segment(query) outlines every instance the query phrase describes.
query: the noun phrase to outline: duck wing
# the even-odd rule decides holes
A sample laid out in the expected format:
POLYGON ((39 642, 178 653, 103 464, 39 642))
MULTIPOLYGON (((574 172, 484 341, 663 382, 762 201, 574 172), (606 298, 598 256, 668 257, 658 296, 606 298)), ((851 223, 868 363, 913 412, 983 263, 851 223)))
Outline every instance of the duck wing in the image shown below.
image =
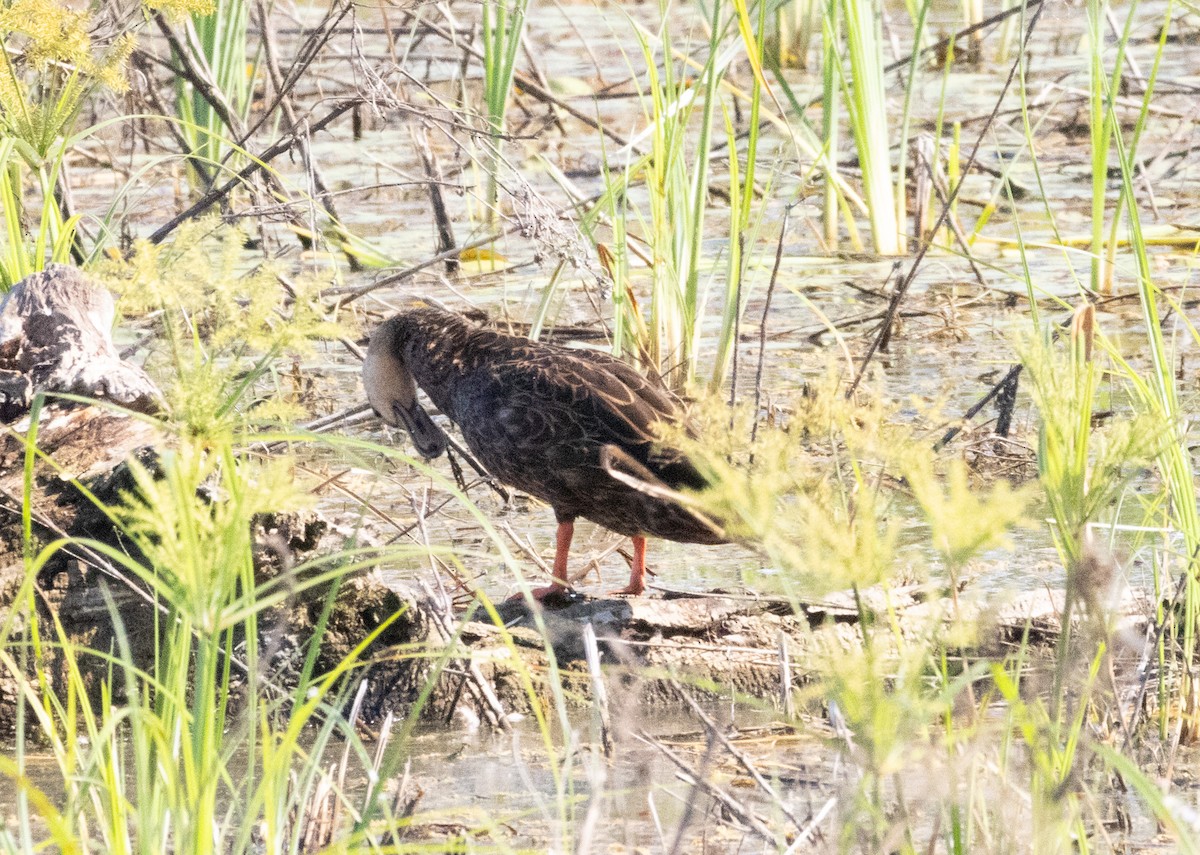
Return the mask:
POLYGON ((679 421, 682 410, 675 398, 622 361, 606 354, 532 343, 514 348, 510 342, 503 359, 484 360, 455 383, 453 409, 470 447, 499 478, 555 504, 555 492, 576 495, 610 478, 600 465, 600 451, 606 445, 615 445, 673 487, 702 487, 705 481, 681 452, 673 449, 655 449, 657 423, 679 421))

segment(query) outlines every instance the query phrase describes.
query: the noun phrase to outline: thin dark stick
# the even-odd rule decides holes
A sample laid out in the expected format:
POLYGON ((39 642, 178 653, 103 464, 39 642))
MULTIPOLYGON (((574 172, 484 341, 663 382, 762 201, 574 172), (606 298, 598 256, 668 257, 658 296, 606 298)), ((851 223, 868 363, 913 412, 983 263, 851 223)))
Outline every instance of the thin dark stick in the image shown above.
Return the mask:
POLYGON ((362 98, 354 97, 338 103, 333 109, 318 121, 289 133, 257 156, 254 161, 241 169, 225 184, 210 191, 194 204, 155 231, 149 238, 150 244, 158 244, 183 223, 206 211, 223 199, 238 186, 263 169, 277 156, 293 148, 305 134, 311 135, 322 130, 342 115, 363 102, 362 98))
POLYGON ((440 166, 430 146, 427 133, 422 129, 412 136, 428 181, 427 185, 438 237, 437 250, 439 255, 451 253, 445 260, 445 272, 452 276, 459 271, 460 263, 451 219, 442 192, 442 174, 440 166))
POLYGON ((243 137, 238 140, 238 146, 243 147, 252 135, 258 131, 269 119, 286 98, 290 97, 291 91, 316 59, 321 50, 333 36, 337 26, 353 8, 353 3, 345 3, 339 7, 331 7, 326 16, 301 47, 296 58, 281 83, 275 86, 276 90, 274 101, 262 112, 257 121, 247 128, 243 137))
POLYGON ((229 103, 212 78, 210 68, 197 62, 203 59, 198 50, 188 50, 168 24, 161 12, 155 12, 154 21, 170 46, 178 64, 173 71, 192 85, 217 114, 222 123, 236 135, 241 137, 244 127, 241 118, 229 103))
MULTIPOLYGON (((287 121, 289 130, 299 126, 296 111, 290 92, 299 69, 306 69, 316 57, 316 53, 327 39, 323 40, 304 56, 309 45, 304 46, 301 57, 293 65, 285 78, 280 68, 272 30, 263 0, 258 0, 255 7, 263 28, 263 51, 269 78, 276 95, 275 102, 265 111, 260 122, 242 136, 245 141, 277 107, 287 121)), ((299 151, 317 199, 338 232, 345 233, 332 195, 320 169, 312 154, 307 134, 299 140, 299 151)), ((308 227, 298 216, 289 211, 289 219, 298 226, 297 233, 303 248, 308 249, 316 242, 319 230, 315 221, 308 227), (311 228, 311 238, 303 235, 306 228, 311 228)), ((352 272, 361 271, 362 266, 356 254, 348 249, 343 253, 352 272)), ((281 197, 287 198, 287 193, 279 181, 271 180, 281 197)), ((333 16, 332 9, 326 19, 327 23, 333 16)), ((333 22, 341 21, 344 11, 333 22)))
MULTIPOLYGON (((152 61, 175 73, 175 67, 140 49, 135 49, 133 56, 134 64, 146 78, 146 86, 143 94, 152 110, 164 118, 164 125, 181 152, 186 154, 190 150, 190 145, 184 136, 177 122, 168 119, 168 112, 159 95, 150 74, 149 66, 152 61)), ((211 186, 214 181, 211 165, 199 159, 193 159, 191 165, 197 172, 204 186, 211 186)))
POLYGON ((375 290, 396 284, 411 278, 420 271, 452 257, 456 257, 464 251, 489 245, 502 237, 504 233, 494 233, 461 246, 435 255, 417 264, 372 283, 360 287, 341 296, 329 311, 336 311, 351 302, 375 290))
MULTIPOLYGON (((514 76, 515 83, 523 91, 536 99, 563 111, 572 117, 623 146, 628 145, 629 141, 605 124, 553 95, 530 76, 518 71, 514 76)), ((462 41, 455 33, 429 21, 423 21, 423 25, 444 40, 453 45, 460 46, 462 41)), ((463 48, 465 57, 472 57, 478 60, 483 60, 483 52, 467 45, 463 48)), ((415 16, 410 12, 404 12, 405 16, 410 20, 415 16)))
POLYGON ((1015 408, 1019 379, 1019 373, 1013 372, 1011 379, 1003 385, 997 400, 998 415, 994 429, 994 433, 1001 437, 1007 437, 1011 428, 1011 423, 1015 408))
POLYGON ((750 440, 752 445, 756 439, 759 422, 759 413, 761 405, 768 317, 782 259, 784 239, 793 205, 788 205, 784 210, 773 266, 767 289, 761 322, 759 329, 759 348, 755 382, 755 409, 750 440))
MULTIPOLYGON (((953 217, 948 217, 947 222, 951 232, 963 252, 963 256, 970 266, 974 275, 981 286, 988 289, 988 284, 973 255, 971 247, 957 219, 953 217)), ((940 203, 944 205, 950 205, 946 196, 946 188, 944 180, 937 174, 934 164, 921 155, 920 160, 940 203)), ((925 241, 925 236, 919 235, 920 240, 925 241)))
MULTIPOLYGON (((879 351, 887 352, 890 342, 891 332, 893 328, 893 322, 901 300, 905 292, 898 286, 902 283, 897 283, 897 287, 893 290, 888 307, 883 314, 883 321, 877 341, 879 351)), ((888 278, 889 283, 893 275, 897 274, 900 269, 901 262, 897 260, 894 264, 888 278)), ((887 281, 881 291, 886 290, 887 281)))
MULTIPOLYGON (((966 411, 961 420, 966 423, 977 414, 992 400, 1004 390, 1013 384, 1023 369, 1023 364, 1015 364, 1000 381, 993 386, 989 392, 974 405, 966 411)), ((940 451, 962 431, 962 425, 950 428, 934 446, 934 451, 940 451)))
MULTIPOLYGON (((984 138, 1000 112, 1000 108, 1023 61, 1033 31, 1045 7, 1039 2, 1031 18, 1020 47, 1018 57, 1013 63, 994 108, 977 137, 960 179, 951 190, 931 231, 935 233, 944 225, 949 215, 950 207, 958 195, 977 158, 984 138)), ((923 242, 905 278, 898 284, 880 332, 864 357, 859 369, 846 394, 848 398, 855 392, 875 354, 886 341, 897 311, 929 249, 930 242, 923 242)))

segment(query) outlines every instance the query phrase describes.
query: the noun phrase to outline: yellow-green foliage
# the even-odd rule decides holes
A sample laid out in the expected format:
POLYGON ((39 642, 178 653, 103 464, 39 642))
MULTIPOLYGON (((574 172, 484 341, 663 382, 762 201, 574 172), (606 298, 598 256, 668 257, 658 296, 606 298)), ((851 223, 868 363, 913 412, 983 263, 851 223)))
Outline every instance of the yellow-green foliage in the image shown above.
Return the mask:
POLYGON ((206 15, 211 14, 215 11, 216 0, 145 0, 145 6, 151 9, 163 11, 173 16, 194 15, 206 15))
POLYGON ((919 504, 924 517, 930 527, 931 545, 951 568, 959 567, 983 551, 1003 544, 1009 530, 1027 518, 1026 510, 1032 497, 1032 491, 1029 487, 1014 489, 1005 481, 1001 480, 986 488, 971 486, 966 465, 959 459, 951 461, 946 479, 939 478, 935 473, 932 453, 922 449, 904 465, 905 479, 919 504))
POLYGON ((5 62, 0 72, 0 128, 6 134, 25 141, 41 156, 45 156, 57 136, 68 134, 78 108, 94 82, 119 92, 126 88, 125 65, 134 45, 133 36, 125 35, 104 46, 95 44, 90 35, 91 16, 87 12, 70 10, 55 0, 14 0, 0 9, 0 30, 6 47, 5 62))
MULTIPOLYGON (((170 245, 158 246, 139 241, 129 259, 103 262, 96 270, 119 297, 118 306, 123 313, 135 316, 152 315, 162 328, 166 350, 148 358, 148 367, 160 382, 173 416, 197 433, 218 433, 233 426, 246 405, 241 401, 257 376, 266 373, 274 359, 286 353, 301 354, 311 351, 313 340, 341 335, 340 327, 322 318, 317 282, 302 279, 292 283, 295 293, 287 293, 269 264, 248 265, 244 232, 213 219, 183 225, 170 245)), ((278 395, 254 405, 253 414, 256 421, 284 420, 299 413, 278 395)))
POLYGON ((136 492, 125 495, 125 505, 114 509, 118 522, 147 558, 147 581, 156 589, 162 600, 183 613, 200 630, 213 634, 226 628, 239 613, 243 586, 252 578, 252 521, 255 515, 293 510, 303 494, 295 488, 290 459, 284 458, 263 462, 235 454, 228 444, 214 449, 207 444, 184 438, 176 448, 161 450, 153 471, 130 459, 129 465, 136 482, 136 492))
POLYGON ((848 475, 852 483, 858 475, 830 463, 846 450, 848 441, 859 446, 879 424, 876 413, 848 406, 831 387, 798 398, 795 410, 784 425, 761 425, 753 444, 749 443, 751 414, 741 409, 730 431, 728 411, 717 405, 699 408, 700 442, 684 443, 703 472, 716 487, 700 496, 704 511, 722 522, 732 536, 762 550, 789 595, 807 597, 853 586, 874 584, 886 576, 892 564, 896 531, 877 519, 875 488, 849 483, 839 476, 848 475), (856 414, 865 416, 865 422, 854 419, 856 414))
POLYGON ((94 44, 90 34, 91 16, 85 11, 70 10, 57 0, 13 0, 0 10, 0 31, 4 32, 7 44, 19 48, 26 65, 43 72, 52 64, 64 65, 113 89, 123 91, 127 84, 124 77, 124 64, 133 48, 132 36, 127 35, 102 48, 94 44))
POLYGON ((986 488, 972 487, 962 463, 951 462, 948 477, 939 476, 928 440, 914 437, 880 398, 862 395, 858 401, 848 401, 832 376, 797 398, 794 409, 782 424, 760 424, 754 444, 748 443, 750 414, 742 410, 730 431, 728 411, 719 406, 698 408, 701 441, 679 438, 716 487, 699 497, 704 511, 723 523, 734 537, 760 549, 792 594, 811 597, 832 590, 868 586, 911 571, 897 566, 896 547, 899 519, 912 515, 899 479, 903 477, 931 531, 932 546, 952 569, 1002 540, 1005 533, 1023 517, 1029 493, 1002 483, 986 488), (903 499, 907 505, 889 519, 887 511, 894 499, 903 499))
POLYGON ((55 0, 13 0, 12 4, 0 9, 0 26, 9 38, 22 38, 25 58, 29 65, 42 70, 52 62, 67 62, 78 65, 91 62, 91 44, 87 29, 89 18, 87 12, 70 10, 55 0))
MULTIPOLYGON (((6 48, 4 65, 0 72, 0 128, 4 133, 27 142, 43 157, 56 137, 69 134, 76 112, 94 83, 120 93, 127 89, 126 64, 136 42, 132 33, 124 33, 106 44, 92 38, 95 28, 91 12, 69 8, 59 0, 9 0, 0 7, 0 31, 6 48)), ((172 15, 206 15, 214 11, 214 0, 146 0, 147 8, 165 11, 172 15)))

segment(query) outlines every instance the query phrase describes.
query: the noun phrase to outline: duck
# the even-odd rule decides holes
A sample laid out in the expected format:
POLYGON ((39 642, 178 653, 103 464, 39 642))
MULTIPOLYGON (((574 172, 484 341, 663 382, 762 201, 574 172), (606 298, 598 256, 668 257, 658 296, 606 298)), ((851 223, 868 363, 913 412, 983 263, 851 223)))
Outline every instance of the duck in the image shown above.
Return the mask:
POLYGON ((418 402, 418 388, 458 427, 467 446, 486 470, 498 480, 551 506, 558 526, 551 584, 531 591, 536 601, 569 593, 568 558, 576 520, 582 517, 632 540, 633 552, 629 584, 613 594, 638 595, 645 591, 647 538, 657 538, 686 543, 717 544, 729 542, 721 525, 683 504, 681 491, 706 489, 708 481, 681 449, 660 440, 663 425, 687 425, 684 407, 674 394, 621 359, 600 351, 545 343, 483 327, 452 311, 426 305, 391 316, 371 334, 363 368, 363 383, 369 403, 385 423, 406 429, 418 453, 431 460, 446 450, 448 438, 418 402))

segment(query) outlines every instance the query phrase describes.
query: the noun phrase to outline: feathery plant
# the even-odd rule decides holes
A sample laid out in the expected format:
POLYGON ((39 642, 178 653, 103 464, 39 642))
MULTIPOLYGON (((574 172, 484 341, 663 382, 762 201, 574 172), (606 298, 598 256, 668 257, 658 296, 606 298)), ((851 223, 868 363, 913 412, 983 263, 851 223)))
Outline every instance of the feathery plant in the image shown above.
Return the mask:
MULTIPOLYGON (((700 440, 678 439, 717 486, 693 498, 703 511, 725 521, 732 537, 759 545, 772 572, 750 580, 758 588, 773 588, 789 598, 802 615, 826 593, 849 589, 860 618, 855 630, 821 657, 826 663, 805 693, 828 706, 847 742, 847 761, 856 770, 838 807, 843 849, 906 851, 892 835, 916 831, 901 806, 908 798, 931 799, 917 786, 906 792, 905 781, 918 770, 963 764, 959 746, 967 737, 954 726, 954 711, 987 668, 987 662, 974 663, 961 674, 945 664, 952 651, 970 642, 976 633, 971 615, 929 610, 900 614, 893 603, 895 581, 912 578, 911 558, 900 551, 901 519, 921 519, 947 582, 937 585, 955 591, 966 563, 1005 542, 1008 531, 1025 519, 1032 491, 1001 482, 985 487, 971 485, 965 466, 955 462, 944 472, 927 444, 896 420, 894 408, 875 395, 848 402, 832 373, 796 400, 785 425, 760 425, 753 443, 744 442, 752 416, 740 409, 731 433, 727 408, 713 405, 700 408, 700 440), (881 468, 903 476, 911 501, 882 486, 874 473, 881 468)), ((937 794, 947 812, 971 816, 988 805, 955 802, 955 794, 937 794)))
POLYGON ((133 46, 131 36, 122 36, 105 45, 94 43, 89 34, 91 19, 87 13, 71 10, 52 0, 14 0, 0 8, 0 29, 5 47, 0 75, 0 214, 4 221, 0 239, 0 286, 7 290, 16 282, 50 262, 67 262, 73 253, 79 217, 68 213, 63 203, 64 169, 67 153, 83 134, 75 135, 75 123, 86 96, 99 85, 119 92, 125 88, 123 68, 133 46), (27 183, 36 187, 37 201, 31 204, 24 194, 27 183))
POLYGON ((274 269, 269 264, 243 271, 245 233, 216 219, 202 219, 184 225, 169 244, 157 245, 137 241, 128 259, 100 263, 95 270, 119 296, 118 309, 131 316, 153 314, 162 336, 162 347, 152 350, 147 359, 147 368, 162 378, 162 386, 171 418, 198 435, 219 435, 253 421, 259 424, 285 422, 301 413, 294 400, 296 391, 286 389, 286 378, 275 378, 272 394, 259 398, 261 381, 273 374, 278 357, 286 353, 305 354, 315 340, 337 338, 343 330, 323 317, 317 280, 301 278, 289 284, 293 292, 285 294, 274 269))
MULTIPOLYGON (((1094 306, 1086 305, 1076 313, 1062 350, 1045 338, 1023 344, 1021 356, 1029 377, 1032 396, 1039 415, 1038 462, 1040 481, 1053 524, 1052 533, 1066 572, 1066 594, 1055 672, 1055 686, 1045 724, 1059 734, 1059 706, 1070 686, 1073 663, 1080 656, 1090 660, 1101 654, 1094 650, 1074 650, 1072 618, 1085 606, 1091 618, 1102 617, 1114 580, 1099 572, 1109 566, 1104 538, 1093 533, 1095 527, 1104 523, 1139 466, 1149 463, 1169 440, 1162 421, 1147 413, 1133 418, 1114 416, 1100 429, 1092 425, 1102 374, 1096 359, 1098 353, 1094 306)), ((1092 635, 1091 640, 1102 646, 1106 639, 1092 635)))
MULTIPOLYGON (((151 840, 174 841, 179 848, 196 853, 222 852, 226 846, 219 831, 222 809, 217 799, 225 767, 224 750, 227 706, 232 688, 232 658, 239 655, 249 675, 259 675, 253 549, 250 521, 256 514, 280 512, 296 498, 291 473, 285 465, 262 466, 235 458, 229 446, 214 454, 193 441, 185 441, 178 449, 161 452, 155 473, 131 461, 137 490, 116 513, 120 526, 146 557, 146 565, 128 565, 167 607, 161 653, 147 687, 127 686, 149 703, 135 711, 147 737, 138 773, 171 778, 168 786, 147 786, 149 804, 138 804, 139 820, 148 824, 139 831, 151 840), (237 647, 242 633, 246 642, 244 654, 237 647)), ((257 693, 250 692, 246 720, 258 720, 257 693)))

